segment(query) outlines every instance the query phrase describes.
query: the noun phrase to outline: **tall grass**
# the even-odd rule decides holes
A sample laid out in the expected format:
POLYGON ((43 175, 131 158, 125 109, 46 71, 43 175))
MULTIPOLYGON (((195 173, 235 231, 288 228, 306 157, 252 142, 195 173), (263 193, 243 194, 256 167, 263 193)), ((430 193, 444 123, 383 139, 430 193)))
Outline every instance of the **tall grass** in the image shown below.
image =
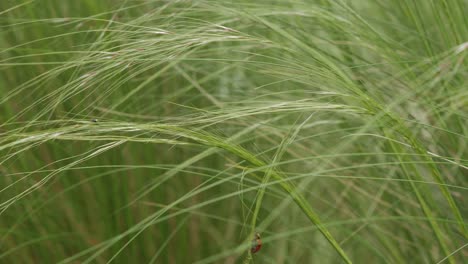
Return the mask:
POLYGON ((0 2, 0 263, 440 263, 462 263, 468 256, 467 198, 468 184, 468 79, 466 58, 468 47, 468 4, 465 0, 437 1, 392 0, 388 1, 271 0, 251 1, 127 1, 121 0, 91 1, 30 0, 0 2), (253 255, 250 249, 255 232, 261 233, 263 248, 253 255))

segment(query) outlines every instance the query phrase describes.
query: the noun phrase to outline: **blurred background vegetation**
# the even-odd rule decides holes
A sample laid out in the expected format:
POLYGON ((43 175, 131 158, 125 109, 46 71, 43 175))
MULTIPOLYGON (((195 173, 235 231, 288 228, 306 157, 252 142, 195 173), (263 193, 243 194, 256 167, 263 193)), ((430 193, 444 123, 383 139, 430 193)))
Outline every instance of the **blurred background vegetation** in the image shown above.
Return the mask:
POLYGON ((235 1, 93 0, 1 0, 0 11, 0 263, 350 263, 461 263, 468 258, 468 191, 468 75, 466 58, 468 47, 468 1, 462 0, 400 0, 380 1, 283 0, 235 1), (261 234, 263 245, 259 253, 249 253, 254 231, 261 234))

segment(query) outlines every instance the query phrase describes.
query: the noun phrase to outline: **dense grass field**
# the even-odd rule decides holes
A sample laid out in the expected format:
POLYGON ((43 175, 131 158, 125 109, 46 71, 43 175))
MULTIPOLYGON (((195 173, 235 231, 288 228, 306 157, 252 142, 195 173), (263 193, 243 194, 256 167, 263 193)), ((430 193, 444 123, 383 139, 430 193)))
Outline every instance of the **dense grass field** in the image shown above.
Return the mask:
POLYGON ((0 5, 0 263, 388 263, 466 263, 468 256, 468 4, 467 0, 199 0, 20 0, 1 0, 0 5), (262 247, 256 254, 251 252, 256 232, 261 236, 262 247))

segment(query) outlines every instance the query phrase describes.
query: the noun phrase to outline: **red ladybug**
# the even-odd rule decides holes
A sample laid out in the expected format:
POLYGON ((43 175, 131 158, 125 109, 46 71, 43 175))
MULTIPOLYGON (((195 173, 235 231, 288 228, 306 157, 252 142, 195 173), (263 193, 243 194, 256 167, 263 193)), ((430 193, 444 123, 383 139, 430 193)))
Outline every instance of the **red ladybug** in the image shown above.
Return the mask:
POLYGON ((256 237, 252 240, 251 253, 255 253, 259 251, 260 250, 262 246, 262 242, 260 238, 260 234, 258 233, 256 233, 255 236, 256 237))

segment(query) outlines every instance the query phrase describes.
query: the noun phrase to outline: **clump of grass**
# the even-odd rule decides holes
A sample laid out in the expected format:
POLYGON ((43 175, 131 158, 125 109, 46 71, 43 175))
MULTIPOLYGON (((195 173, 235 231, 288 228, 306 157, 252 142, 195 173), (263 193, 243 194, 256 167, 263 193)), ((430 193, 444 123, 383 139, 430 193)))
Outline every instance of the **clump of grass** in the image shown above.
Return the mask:
POLYGON ((458 263, 465 258, 467 237, 465 198, 468 169, 466 111, 466 55, 468 34, 464 12, 468 8, 463 0, 440 2, 388 1, 384 3, 337 1, 214 1, 87 1, 64 3, 58 0, 49 2, 0 3, 0 64, 0 187, 0 242, 8 249, 0 254, 1 262, 118 263, 232 263, 243 262, 301 263, 370 262, 458 263), (264 246, 255 256, 250 253, 251 238, 259 230, 264 246))

